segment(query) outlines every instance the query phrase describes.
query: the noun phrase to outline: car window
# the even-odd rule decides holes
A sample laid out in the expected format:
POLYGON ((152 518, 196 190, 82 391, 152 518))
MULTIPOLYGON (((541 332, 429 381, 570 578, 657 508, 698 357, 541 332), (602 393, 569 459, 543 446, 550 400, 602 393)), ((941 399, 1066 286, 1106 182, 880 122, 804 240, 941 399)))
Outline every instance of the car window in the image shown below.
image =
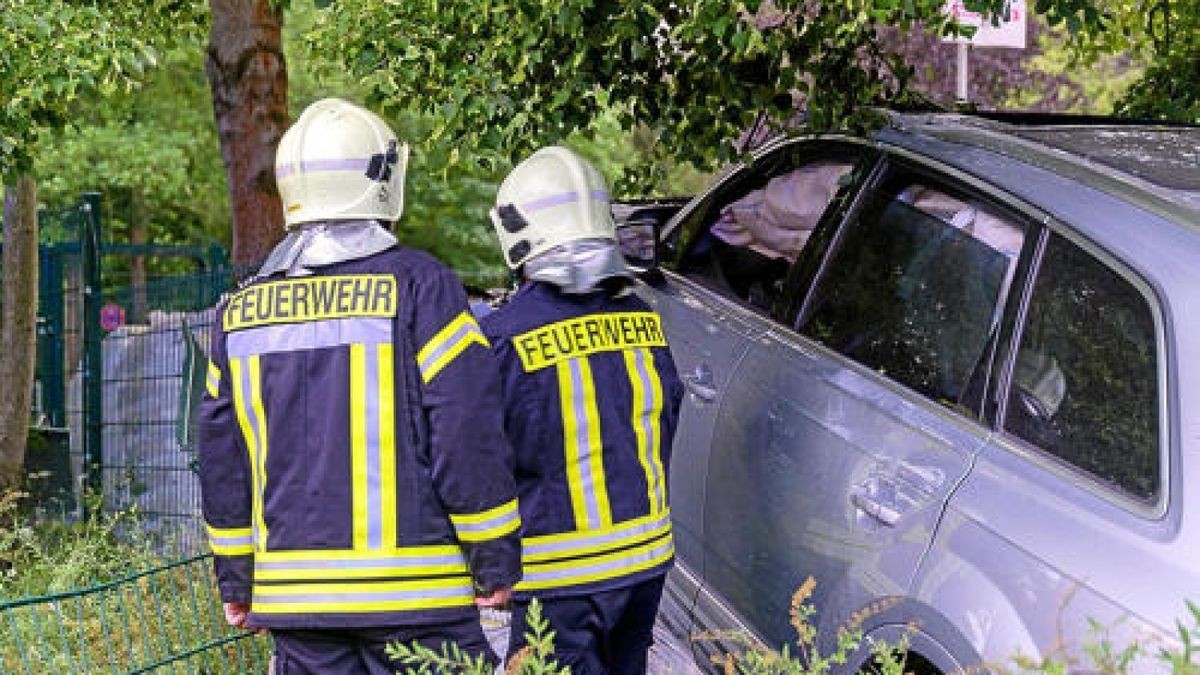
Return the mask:
POLYGON ((868 192, 862 208, 845 225, 806 306, 799 330, 850 358, 942 404, 978 412, 978 404, 965 396, 976 373, 987 366, 990 343, 999 325, 1005 299, 1024 240, 1024 227, 979 199, 938 186, 927 179, 897 174, 868 192))
POLYGON ((1158 429, 1158 358, 1154 318, 1145 297, 1125 278, 1058 234, 1048 240, 1035 282, 1015 364, 1005 420, 1006 430, 1051 454, 1143 500, 1152 502, 1158 495, 1160 460, 1158 429))
POLYGON ((725 184, 696 207, 681 225, 688 240, 676 267, 681 273, 728 296, 762 311, 770 311, 778 298, 789 269, 803 252, 809 237, 834 199, 848 184, 847 178, 861 156, 861 150, 853 146, 817 146, 802 144, 783 148, 761 159, 751 167, 729 177, 725 184))

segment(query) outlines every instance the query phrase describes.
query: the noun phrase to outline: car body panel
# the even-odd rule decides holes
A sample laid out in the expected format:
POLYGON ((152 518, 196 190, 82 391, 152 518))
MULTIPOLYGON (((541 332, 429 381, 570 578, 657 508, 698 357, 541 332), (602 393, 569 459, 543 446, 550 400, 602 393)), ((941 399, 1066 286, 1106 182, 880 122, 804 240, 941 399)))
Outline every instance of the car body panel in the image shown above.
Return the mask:
POLYGON ((817 583, 812 602, 823 611, 823 622, 835 628, 877 597, 905 596, 950 493, 967 472, 972 456, 985 441, 988 431, 960 421, 898 387, 878 381, 874 374, 801 336, 771 330, 748 352, 728 386, 714 437, 709 465, 707 494, 723 496, 708 502, 705 514, 706 587, 738 608, 772 645, 794 638, 788 611, 792 594, 810 575, 817 583))
MULTIPOLYGON (((658 299, 680 372, 714 384, 713 401, 704 404, 689 394, 675 451, 688 467, 671 481, 683 559, 694 576, 693 629, 735 628, 776 647, 792 638, 787 612, 792 592, 810 575, 817 579, 817 621, 826 639, 853 616, 874 635, 891 636, 916 621, 913 646, 941 670, 1007 664, 1015 654, 1072 659, 1076 667, 1090 667, 1083 647, 1109 638, 1118 649, 1135 640, 1148 650, 1136 672, 1166 669, 1152 654, 1158 646, 1171 646, 1175 621, 1185 618, 1184 598, 1200 601, 1200 569, 1193 563, 1200 548, 1200 506, 1188 504, 1189 485, 1200 485, 1200 397, 1200 289, 1200 217, 1189 192, 1181 199, 1055 149, 1021 154, 1030 141, 999 142, 1004 132, 929 128, 925 120, 876 133, 878 148, 958 178, 968 177, 982 190, 1088 251, 1135 286, 1152 306, 1158 332, 1163 488, 1159 502, 1143 505, 1030 445, 939 405, 748 308, 673 272, 644 293, 658 299)), ((686 206, 664 229, 669 233, 688 214, 686 206)), ((698 650, 701 663, 712 650, 698 650)))

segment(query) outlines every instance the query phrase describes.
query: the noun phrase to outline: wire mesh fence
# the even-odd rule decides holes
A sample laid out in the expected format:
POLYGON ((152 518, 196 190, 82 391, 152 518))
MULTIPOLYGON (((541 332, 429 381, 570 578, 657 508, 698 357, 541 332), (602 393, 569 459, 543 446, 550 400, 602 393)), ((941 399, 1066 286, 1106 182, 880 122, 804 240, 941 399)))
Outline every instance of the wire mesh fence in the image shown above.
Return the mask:
POLYGON ((150 536, 159 538, 161 550, 187 554, 205 550, 199 516, 199 486, 195 471, 195 452, 189 412, 199 396, 215 305, 221 292, 234 285, 233 273, 223 267, 154 280, 129 290, 140 294, 147 309, 143 322, 125 324, 107 333, 102 342, 102 396, 100 482, 107 509, 121 510, 136 507, 150 536))
POLYGON ((194 557, 85 589, 0 603, 0 672, 27 675, 50 673, 263 673, 268 671, 270 639, 230 628, 224 621, 209 555, 194 557))

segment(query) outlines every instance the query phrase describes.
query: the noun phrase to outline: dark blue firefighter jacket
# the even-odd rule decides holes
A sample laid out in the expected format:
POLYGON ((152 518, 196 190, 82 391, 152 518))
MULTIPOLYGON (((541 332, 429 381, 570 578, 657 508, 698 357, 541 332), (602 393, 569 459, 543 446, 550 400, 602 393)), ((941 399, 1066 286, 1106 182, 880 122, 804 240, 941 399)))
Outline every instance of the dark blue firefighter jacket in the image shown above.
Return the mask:
POLYGON ((504 388, 505 429, 517 455, 517 477, 522 525, 523 580, 517 587, 520 596, 554 597, 621 587, 667 572, 674 556, 667 499, 667 468, 683 389, 667 346, 660 317, 638 297, 610 298, 604 292, 583 296, 564 295, 551 285, 532 283, 523 287, 506 306, 482 319, 483 329, 501 366, 504 388))
POLYGON ((383 626, 436 622, 473 613, 474 591, 513 586, 520 577, 519 525, 512 452, 502 430, 501 388, 497 368, 456 275, 431 257, 409 249, 395 248, 360 260, 332 265, 309 277, 275 277, 250 284, 223 302, 213 334, 207 390, 200 407, 198 431, 203 510, 224 601, 251 601, 254 626, 302 628, 383 626))

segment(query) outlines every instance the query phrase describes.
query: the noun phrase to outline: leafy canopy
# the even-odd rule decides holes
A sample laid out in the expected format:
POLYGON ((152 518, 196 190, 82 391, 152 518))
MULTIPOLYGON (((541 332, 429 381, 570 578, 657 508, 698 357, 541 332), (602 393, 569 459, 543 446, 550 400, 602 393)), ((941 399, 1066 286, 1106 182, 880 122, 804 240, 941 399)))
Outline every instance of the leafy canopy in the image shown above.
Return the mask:
MULTIPOLYGON (((776 124, 790 121, 799 102, 807 111, 809 127, 820 129, 862 125, 864 104, 903 100, 908 66, 879 47, 880 26, 910 27, 919 20, 939 33, 954 30, 940 11, 942 0, 777 0, 773 2, 713 0, 622 2, 614 0, 341 0, 330 5, 309 36, 316 50, 338 56, 384 106, 424 112, 437 121, 428 140, 453 144, 482 162, 505 163, 544 143, 558 141, 611 110, 625 130, 644 125, 658 131, 663 148, 679 159, 707 167, 734 154, 730 142, 764 115, 776 124)), ((1090 25, 1100 20, 1090 0, 1039 0, 1038 7, 1055 21, 1090 25)), ((991 13, 1002 9, 1004 0, 980 0, 967 4, 991 13)))
POLYGON ((162 49, 182 37, 196 33, 204 24, 205 3, 201 0, 0 0, 0 90, 6 93, 0 105, 0 179, 29 170, 38 151, 38 142, 44 130, 65 127, 77 109, 91 101, 133 88, 159 61, 162 49))

